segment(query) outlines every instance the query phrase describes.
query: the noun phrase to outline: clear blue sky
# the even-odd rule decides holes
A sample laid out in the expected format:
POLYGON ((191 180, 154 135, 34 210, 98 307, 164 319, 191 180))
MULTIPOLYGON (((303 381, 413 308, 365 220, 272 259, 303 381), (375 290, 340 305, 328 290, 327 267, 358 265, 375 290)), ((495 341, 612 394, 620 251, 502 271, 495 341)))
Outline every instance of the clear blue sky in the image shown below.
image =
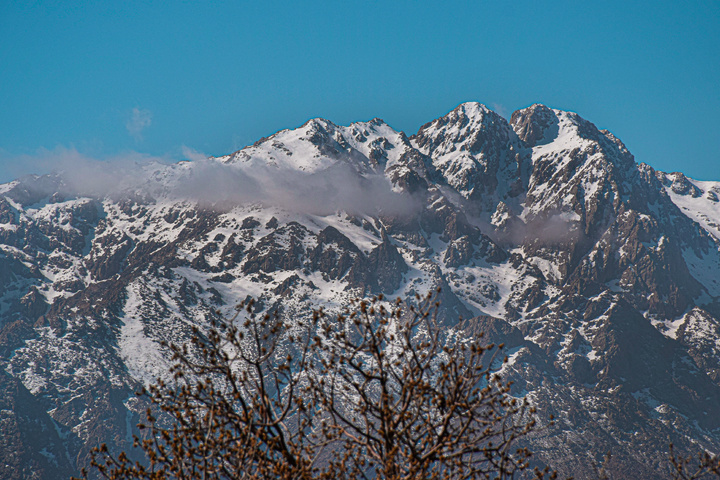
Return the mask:
POLYGON ((298 126, 311 117, 323 117, 341 124, 378 117, 409 134, 464 101, 477 100, 507 116, 514 110, 537 102, 574 112, 621 137, 637 159, 662 170, 680 170, 695 178, 720 180, 720 1, 562 1, 318 1, 266 2, 218 1, 6 1, 0 3, 0 181, 39 168, 31 158, 69 148, 94 158, 108 158, 132 152, 180 159, 183 145, 213 156, 228 153, 278 130, 298 126))

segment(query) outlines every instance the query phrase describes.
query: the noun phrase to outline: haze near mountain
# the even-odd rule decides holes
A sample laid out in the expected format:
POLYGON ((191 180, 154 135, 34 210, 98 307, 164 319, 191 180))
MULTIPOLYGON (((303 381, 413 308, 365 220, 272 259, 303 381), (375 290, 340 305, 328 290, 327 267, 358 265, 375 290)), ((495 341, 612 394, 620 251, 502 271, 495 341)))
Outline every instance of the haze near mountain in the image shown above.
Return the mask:
POLYGON ((259 299, 264 309, 298 320, 316 304, 339 310, 352 297, 382 293, 407 298, 441 286, 440 320, 452 331, 506 344, 510 360, 503 372, 516 381, 514 395, 529 397, 545 419, 552 413, 558 422, 527 439, 538 460, 577 478, 589 478, 607 451, 614 453, 608 469, 620 477, 664 478, 668 443, 690 451, 720 449, 720 183, 692 181, 680 173, 663 173, 636 161, 619 139, 573 113, 536 105, 513 113, 510 122, 480 104, 466 102, 409 137, 377 119, 344 127, 318 118, 296 129, 281 131, 231 155, 170 165, 140 165, 108 192, 97 188, 84 171, 28 177, 0 186, 0 399, 0 478, 56 478, 88 465, 88 450, 102 441, 125 450, 143 407, 133 393, 142 385, 167 374, 168 358, 159 341, 186 342, 192 325, 207 326, 215 311, 228 312, 249 294, 259 299))

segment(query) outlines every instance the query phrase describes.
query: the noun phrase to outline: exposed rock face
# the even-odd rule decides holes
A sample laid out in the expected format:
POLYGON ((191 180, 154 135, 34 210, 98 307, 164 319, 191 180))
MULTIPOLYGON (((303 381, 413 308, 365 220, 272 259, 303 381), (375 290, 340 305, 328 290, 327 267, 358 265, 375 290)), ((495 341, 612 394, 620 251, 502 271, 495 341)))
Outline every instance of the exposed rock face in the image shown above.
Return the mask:
POLYGON ((64 429, 46 412, 48 405, 31 394, 18 379, 12 377, 4 371, 0 371, 0 477, 4 479, 16 479, 20 480, 33 479, 68 478, 75 472, 75 463, 68 453, 79 446, 77 439, 68 431, 64 429))
POLYGON ((513 113, 510 123, 480 104, 468 103, 425 125, 411 138, 377 119, 344 127, 317 118, 294 130, 281 131, 229 156, 211 160, 231 172, 251 173, 260 167, 295 172, 301 180, 340 167, 352 170, 359 192, 378 177, 390 187, 398 201, 411 199, 415 208, 337 211, 327 204, 321 213, 254 203, 199 204, 177 195, 177 187, 196 164, 148 167, 160 182, 110 197, 86 198, 68 190, 59 176, 29 177, 0 187, 0 470, 0 478, 58 478, 87 465, 89 448, 101 442, 125 450, 143 408, 132 393, 166 371, 169 358, 160 341, 187 342, 193 324, 205 329, 219 308, 224 315, 250 294, 264 310, 300 320, 317 304, 339 309, 354 297, 382 293, 407 299, 441 287, 439 319, 447 331, 505 344, 509 359, 503 373, 515 381, 515 394, 529 396, 544 418, 553 413, 558 422, 526 439, 539 459, 576 478, 589 478, 606 452, 614 454, 607 468, 618 477, 664 478, 667 443, 681 449, 720 448, 720 183, 694 181, 679 173, 662 173, 636 161, 619 139, 575 114, 537 105, 513 113))
POLYGON ((526 109, 517 111, 512 114, 510 122, 515 132, 521 140, 531 147, 551 141, 557 133, 558 119, 556 114, 549 108, 540 104, 536 104, 526 109))
POLYGON ((325 278, 335 280, 343 278, 350 268, 354 265, 356 260, 363 255, 355 244, 334 227, 328 226, 317 235, 317 246, 309 252, 309 256, 312 270, 318 270, 323 273, 325 278))

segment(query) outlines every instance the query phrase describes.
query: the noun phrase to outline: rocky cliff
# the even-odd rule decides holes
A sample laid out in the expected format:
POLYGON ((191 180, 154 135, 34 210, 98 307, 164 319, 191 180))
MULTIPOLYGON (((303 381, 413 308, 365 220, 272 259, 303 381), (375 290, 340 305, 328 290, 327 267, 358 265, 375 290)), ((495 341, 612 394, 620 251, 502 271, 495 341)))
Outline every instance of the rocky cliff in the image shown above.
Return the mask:
POLYGON ((513 113, 510 122, 478 103, 465 103, 409 136, 376 119, 343 127, 318 118, 296 129, 282 131, 228 156, 178 164, 139 166, 136 181, 106 194, 79 191, 66 180, 73 172, 28 177, 0 186, 0 464, 0 478, 58 478, 87 465, 89 448, 102 442, 126 449, 143 407, 133 394, 141 385, 165 374, 169 359, 159 341, 185 342, 193 325, 205 326, 216 312, 227 313, 249 294, 289 318, 305 315, 312 304, 338 309, 353 297, 380 293, 404 298, 442 287, 441 320, 450 328, 471 336, 483 331, 510 349, 508 372, 515 382, 515 395, 526 396, 539 408, 541 419, 553 414, 558 421, 527 439, 537 458, 576 478, 588 478, 607 451, 614 455, 606 467, 620 477, 663 478, 669 442, 684 450, 720 449, 720 183, 694 181, 679 173, 661 173, 637 161, 618 138, 574 114, 537 105, 513 113))

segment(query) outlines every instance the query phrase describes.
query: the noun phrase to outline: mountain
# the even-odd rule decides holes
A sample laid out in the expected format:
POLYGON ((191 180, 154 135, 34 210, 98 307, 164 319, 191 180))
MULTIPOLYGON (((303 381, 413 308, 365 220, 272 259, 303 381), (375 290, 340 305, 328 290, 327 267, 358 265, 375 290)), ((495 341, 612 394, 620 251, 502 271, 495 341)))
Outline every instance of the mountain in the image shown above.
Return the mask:
POLYGON ((300 319, 315 304, 336 311, 354 297, 381 293, 406 298, 441 287, 441 320, 448 330, 471 336, 483 330, 490 341, 505 342, 510 358, 503 372, 515 382, 513 395, 528 397, 546 420, 551 414, 557 419, 525 439, 538 460, 576 478, 591 478, 607 451, 613 454, 604 467, 619 478, 667 478, 667 447, 672 442, 680 451, 720 450, 720 182, 698 182, 678 173, 663 173, 637 161, 619 139, 573 113, 536 105, 513 113, 509 122, 483 105, 467 102, 408 137, 379 119, 342 126, 317 118, 294 130, 283 130, 228 156, 168 165, 139 165, 107 192, 79 187, 78 171, 23 177, 0 188, 0 478, 59 478, 88 465, 90 448, 103 442, 124 450, 145 407, 133 392, 167 372, 170 357, 159 341, 187 342, 193 325, 207 326, 218 310, 226 315, 247 296, 257 297, 265 310, 300 319))

